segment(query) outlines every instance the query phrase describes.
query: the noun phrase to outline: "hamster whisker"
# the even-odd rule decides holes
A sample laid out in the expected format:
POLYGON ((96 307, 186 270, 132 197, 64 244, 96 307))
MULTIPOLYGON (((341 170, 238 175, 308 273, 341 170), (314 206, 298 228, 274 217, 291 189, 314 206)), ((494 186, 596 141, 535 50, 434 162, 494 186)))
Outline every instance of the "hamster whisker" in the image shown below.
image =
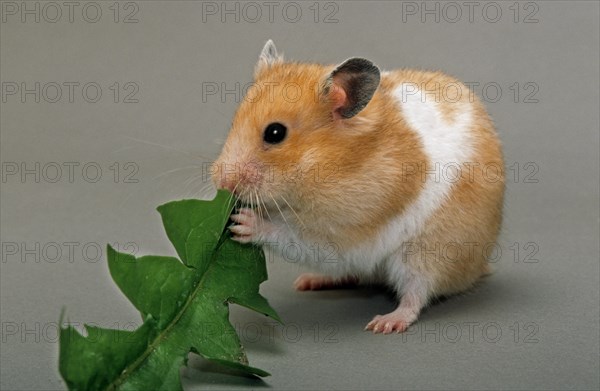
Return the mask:
POLYGON ((262 201, 263 208, 265 212, 266 213, 269 220, 272 221, 272 219, 270 215, 266 205, 264 201, 257 191, 257 196, 260 204, 262 201))
POLYGON ((181 192, 179 195, 180 197, 183 196, 186 189, 189 184, 195 179, 195 175, 193 174, 189 177, 184 181, 183 180, 183 184, 184 186, 182 190, 181 188, 181 192))
POLYGON ((292 230, 292 229, 288 223, 282 211, 277 202, 271 193, 269 193, 269 195, 273 201, 280 214, 288 228, 288 229, 292 230))
MULTIPOLYGON (((233 200, 235 201, 235 209, 237 210, 239 207, 240 202, 238 197, 235 196, 235 192, 239 185, 240 185, 240 181, 238 181, 233 188, 230 193, 230 197, 228 201, 233 200)), ((227 202, 226 206, 228 204, 227 202)))
POLYGON ((163 148, 168 150, 177 152, 183 154, 192 159, 197 160, 201 162, 209 161, 213 161, 215 160, 203 155, 196 155, 184 150, 170 146, 157 143, 150 141, 137 138, 125 135, 121 135, 121 137, 124 137, 130 140, 145 144, 152 146, 163 148))
POLYGON ((152 180, 155 180, 167 175, 180 171, 187 169, 197 168, 201 168, 200 166, 196 165, 189 165, 191 166, 182 167, 166 171, 152 178, 152 180))
POLYGON ((258 220, 263 221, 263 214, 261 206, 259 200, 258 196, 257 191, 255 188, 253 191, 253 199, 257 200, 256 201, 256 209, 258 213, 260 219, 258 220))
POLYGON ((119 206, 122 207, 123 207, 126 203, 131 197, 134 193, 133 191, 129 191, 126 195, 127 196, 123 197, 121 202, 119 206))
POLYGON ((188 190, 193 184, 196 180, 201 179, 202 175, 201 171, 200 173, 194 174, 193 174, 185 181, 184 182, 184 187, 178 197, 182 197, 186 198, 190 195, 193 194, 193 190, 191 191, 188 190))
POLYGON ((211 182, 207 182, 204 186, 201 187, 197 193, 199 198, 204 199, 211 199, 209 191, 212 191, 213 194, 215 189, 214 186, 211 182))
POLYGON ((281 196, 282 200, 287 204, 290 209, 294 214, 304 229, 307 227, 291 205, 290 204, 285 198, 282 194, 281 196))
MULTIPOLYGON (((224 206, 223 207, 223 211, 225 211, 225 210, 231 201, 234 200, 234 196, 232 192, 230 195, 229 193, 228 199, 224 206)), ((234 209, 230 212, 232 213, 236 213, 235 207, 234 205, 234 209)))

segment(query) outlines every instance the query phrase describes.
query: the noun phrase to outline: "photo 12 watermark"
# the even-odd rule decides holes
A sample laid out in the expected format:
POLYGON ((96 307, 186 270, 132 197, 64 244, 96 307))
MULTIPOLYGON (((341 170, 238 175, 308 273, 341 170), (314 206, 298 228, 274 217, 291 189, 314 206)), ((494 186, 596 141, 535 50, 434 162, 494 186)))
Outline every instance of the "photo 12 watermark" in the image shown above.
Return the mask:
POLYGON ((401 181, 405 183, 411 180, 416 180, 421 183, 431 182, 435 183, 439 183, 443 182, 453 184, 461 182, 474 183, 496 183, 500 181, 511 183, 536 184, 540 182, 538 176, 541 167, 535 162, 512 162, 507 165, 494 162, 486 163, 468 162, 435 162, 431 163, 419 162, 401 162, 402 170, 401 181))
MULTIPOLYGON (((1 241, 0 246, 2 263, 20 263, 35 264, 48 263, 52 264, 61 263, 96 263, 106 259, 106 243, 73 241, 1 241)), ((139 250, 138 244, 134 242, 126 242, 124 243, 114 242, 109 245, 115 250, 125 254, 135 256, 139 250)))
POLYGON ((117 23, 135 24, 140 22, 140 2, 130 1, 1 1, 0 6, 0 20, 3 24, 28 23, 45 23, 52 24, 65 23, 69 24, 80 23, 87 23, 94 24, 105 20, 117 23))
MULTIPOLYGON (((235 332, 240 338, 243 344, 262 343, 272 344, 281 341, 284 343, 289 343, 332 344, 340 342, 340 328, 338 324, 334 322, 316 322, 308 324, 304 324, 293 322, 286 322, 283 324, 272 321, 267 321, 263 322, 233 322, 233 329, 228 332, 235 332)), ((198 326, 202 335, 206 338, 214 340, 228 336, 226 331, 225 334, 219 324, 212 322, 202 322, 198 326)))
POLYGON ((2 184, 19 183, 34 183, 38 184, 45 183, 67 183, 72 184, 77 182, 90 183, 96 183, 107 182, 129 184, 136 184, 140 182, 138 175, 140 170, 139 165, 135 162, 106 162, 106 163, 90 161, 85 162, 79 161, 50 161, 46 162, 36 161, 3 161, 1 164, 0 176, 2 184))
POLYGON ((540 325, 532 321, 516 321, 509 323, 505 321, 479 321, 457 322, 436 322, 418 321, 401 334, 401 341, 404 343, 444 343, 495 344, 503 342, 517 344, 536 344, 540 342, 540 325))
POLYGON ((509 243, 489 242, 466 242, 454 241, 442 242, 406 241, 401 244, 401 258, 403 263, 417 260, 420 263, 445 263, 452 264, 466 261, 467 260, 484 258, 489 264, 495 264, 499 262, 503 259, 522 264, 536 264, 540 262, 539 254, 540 252, 540 247, 538 243, 534 241, 517 241, 509 243))
POLYGON ((113 343, 128 343, 135 342, 131 335, 126 333, 116 333, 112 331, 114 330, 134 332, 140 325, 134 322, 114 322, 108 325, 102 325, 93 322, 85 323, 71 321, 63 323, 55 322, 36 322, 14 321, 3 321, 1 325, 1 338, 2 344, 10 343, 31 344, 52 344, 60 342, 61 329, 65 329, 69 325, 71 328, 66 338, 72 338, 74 332, 88 337, 88 342, 94 343, 101 341, 106 341, 107 336, 111 338, 113 343), (89 328, 93 328, 96 332, 88 334, 89 328))
POLYGON ((222 23, 273 23, 277 22, 294 23, 306 22, 324 24, 339 23, 340 7, 341 2, 328 1, 217 1, 201 1, 201 19, 203 23, 215 22, 222 23))
POLYGON ((102 83, 93 81, 63 81, 59 82, 53 81, 44 82, 36 81, 31 82, 19 81, 3 81, 0 86, 2 103, 13 103, 17 102, 25 104, 28 103, 96 103, 104 101, 109 101, 115 103, 139 103, 139 95, 140 87, 139 83, 130 81, 102 83))
POLYGON ((527 1, 400 1, 396 3, 399 9, 402 23, 414 22, 425 23, 466 23, 470 24, 477 23, 488 23, 493 24, 505 21, 527 24, 539 23, 540 7, 539 2, 527 1))

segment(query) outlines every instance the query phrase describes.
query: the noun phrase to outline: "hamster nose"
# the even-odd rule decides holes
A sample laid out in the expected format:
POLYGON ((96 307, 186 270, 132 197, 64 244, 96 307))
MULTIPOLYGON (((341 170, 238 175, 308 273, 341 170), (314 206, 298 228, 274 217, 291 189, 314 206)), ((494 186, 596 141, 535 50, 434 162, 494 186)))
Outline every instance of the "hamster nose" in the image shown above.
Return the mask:
POLYGON ((221 172, 218 179, 218 188, 227 189, 232 193, 238 195, 246 190, 255 186, 260 182, 261 176, 258 167, 252 164, 247 164, 242 167, 236 167, 235 170, 225 171, 221 172))
POLYGON ((231 181, 221 180, 218 187, 222 189, 225 189, 231 192, 233 194, 236 188, 236 184, 235 183, 231 181))

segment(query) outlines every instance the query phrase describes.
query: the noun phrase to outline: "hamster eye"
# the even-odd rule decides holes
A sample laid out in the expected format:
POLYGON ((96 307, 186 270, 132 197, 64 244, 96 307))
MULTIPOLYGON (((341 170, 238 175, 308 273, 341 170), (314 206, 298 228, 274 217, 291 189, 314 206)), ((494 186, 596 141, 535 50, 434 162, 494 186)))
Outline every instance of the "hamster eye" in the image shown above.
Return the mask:
POLYGON ((271 144, 277 144, 283 141, 286 137, 287 129, 283 124, 275 122, 268 125, 265 129, 263 136, 264 142, 271 144))

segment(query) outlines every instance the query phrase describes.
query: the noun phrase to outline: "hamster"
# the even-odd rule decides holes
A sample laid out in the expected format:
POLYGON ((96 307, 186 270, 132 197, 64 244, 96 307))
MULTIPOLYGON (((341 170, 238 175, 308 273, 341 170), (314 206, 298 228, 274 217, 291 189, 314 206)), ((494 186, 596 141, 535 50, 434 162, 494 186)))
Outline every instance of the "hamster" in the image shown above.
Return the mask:
POLYGON ((285 258, 301 262, 320 273, 301 274, 293 285, 300 291, 332 288, 344 284, 385 284, 396 293, 399 303, 395 311, 375 316, 364 328, 376 333, 404 332, 418 317, 420 312, 432 299, 465 291, 490 271, 487 256, 496 241, 501 225, 505 182, 501 147, 492 122, 479 100, 460 82, 442 73, 413 70, 382 71, 370 61, 362 58, 350 58, 338 65, 286 62, 270 39, 263 48, 254 72, 255 79, 237 110, 222 152, 213 165, 212 179, 218 188, 229 189, 245 206, 234 212, 230 229, 234 240, 268 247, 285 258))

